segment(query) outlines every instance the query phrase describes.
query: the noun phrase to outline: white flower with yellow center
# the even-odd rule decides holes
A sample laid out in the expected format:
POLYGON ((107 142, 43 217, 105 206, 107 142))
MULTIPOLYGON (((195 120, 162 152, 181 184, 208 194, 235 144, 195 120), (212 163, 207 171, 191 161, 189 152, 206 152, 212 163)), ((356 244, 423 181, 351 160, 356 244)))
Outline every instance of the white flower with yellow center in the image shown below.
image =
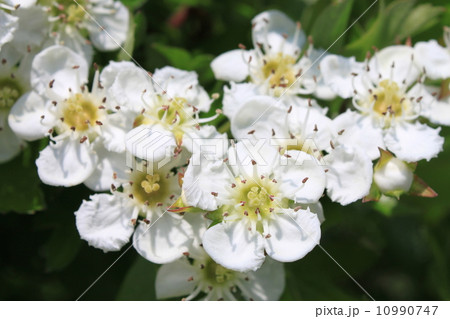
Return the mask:
POLYGON ((197 143, 202 143, 205 138, 224 140, 225 136, 218 133, 214 127, 209 125, 200 126, 200 124, 210 121, 218 115, 205 119, 199 118, 199 112, 208 112, 212 101, 205 90, 199 85, 196 73, 181 70, 171 67, 166 67, 156 70, 153 76, 131 63, 119 65, 117 63, 104 70, 106 82, 110 88, 111 95, 119 102, 122 107, 121 112, 127 116, 133 118, 133 128, 127 135, 126 147, 129 152, 138 157, 153 162, 157 162, 169 155, 177 155, 184 149, 192 153, 197 143), (151 144, 152 138, 156 137, 164 143, 151 144), (146 132, 151 132, 147 137, 146 132))
POLYGON ((48 19, 52 25, 52 31, 51 35, 53 44, 58 44, 67 46, 82 55, 90 62, 93 53, 91 43, 97 49, 101 51, 109 51, 118 49, 125 42, 129 25, 129 13, 127 9, 120 1, 108 0, 37 0, 38 4, 44 7, 48 13, 48 19), (86 33, 89 35, 89 40, 82 35, 86 33))
POLYGON ((217 79, 228 81, 241 82, 247 79, 256 86, 260 93, 278 97, 283 95, 283 99, 288 99, 300 94, 309 94, 315 92, 317 81, 313 71, 307 72, 312 66, 313 61, 308 57, 314 52, 311 44, 304 54, 302 47, 305 45, 306 38, 300 26, 284 14, 275 10, 260 13, 252 21, 252 37, 254 50, 246 50, 243 46, 239 49, 223 53, 210 64, 217 79))
POLYGON ((181 257, 187 250, 193 240, 193 234, 191 226, 179 215, 167 211, 168 207, 180 196, 181 189, 178 183, 178 177, 170 170, 174 167, 168 165, 163 168, 141 172, 136 170, 131 171, 122 167, 121 175, 125 178, 117 178, 112 186, 112 194, 100 194, 92 195, 88 201, 84 201, 76 213, 76 224, 81 237, 92 246, 107 251, 116 251, 121 249, 129 240, 133 233, 133 244, 136 250, 145 258, 156 263, 164 263, 171 262, 181 257))
POLYGON ((94 83, 90 92, 86 85, 88 74, 88 67, 84 58, 65 47, 54 46, 44 50, 34 58, 32 69, 31 82, 35 90, 24 95, 13 107, 9 116, 9 124, 16 134, 27 141, 37 140, 47 135, 50 139, 50 144, 42 151, 36 162, 39 176, 44 183, 56 186, 71 186, 83 183, 95 190, 104 190, 109 188, 111 168, 103 170, 105 166, 114 167, 116 162, 123 161, 119 153, 124 153, 125 149, 124 137, 126 129, 126 119, 113 112, 114 101, 109 99, 99 81, 99 71, 95 73, 94 83))
POLYGON ((363 148, 371 159, 376 159, 379 155, 378 148, 389 149, 401 160, 411 162, 423 159, 429 160, 434 157, 442 150, 443 138, 439 136, 440 128, 434 129, 417 121, 420 116, 426 116, 431 106, 429 100, 424 98, 426 90, 420 79, 420 72, 414 61, 414 49, 407 46, 392 46, 375 53, 374 57, 364 63, 358 63, 352 58, 347 58, 331 55, 324 58, 320 65, 325 82, 343 98, 352 98, 353 104, 357 112, 348 110, 334 119, 334 125, 338 131, 345 129, 346 133, 341 135, 338 140, 343 144, 350 145, 355 145, 363 148))
POLYGON ((416 59, 419 66, 423 68, 429 78, 434 79, 445 79, 450 78, 450 28, 445 26, 444 31, 444 35, 443 39, 445 47, 441 46, 436 40, 431 40, 427 42, 418 42, 414 47, 416 59))
POLYGON ((338 132, 334 127, 333 121, 324 114, 327 110, 313 105, 312 101, 305 101, 305 105, 292 105, 288 107, 284 105, 277 105, 275 99, 267 96, 256 96, 248 99, 236 110, 236 114, 231 119, 231 129, 233 136, 239 139, 246 138, 264 139, 273 145, 279 146, 281 153, 292 150, 303 151, 313 156, 326 173, 328 194, 332 200, 345 205, 360 199, 369 193, 372 180, 372 162, 363 151, 350 145, 339 144, 336 139, 347 132, 343 131, 338 132))
MULTIPOLYGON (((206 230, 208 224, 204 219, 200 228, 195 233, 195 239, 192 246, 183 257, 169 264, 162 265, 157 274, 155 285, 157 299, 163 299, 185 297, 181 300, 236 300, 240 299, 251 300, 278 300, 283 291, 285 279, 283 265, 268 258, 256 272, 251 271, 244 273, 228 269, 215 262, 206 253, 202 247, 201 237, 206 230)), ((189 213, 185 219, 202 219, 202 215, 189 216, 189 213)), ((195 220, 193 223, 198 224, 195 220)))
POLYGON ((305 203, 315 203, 322 196, 325 186, 325 174, 310 155, 299 151, 290 151, 282 158, 276 149, 264 143, 253 145, 243 141, 229 149, 228 158, 224 161, 204 161, 200 163, 190 162, 185 174, 183 184, 183 200, 189 206, 194 206, 211 212, 212 218, 218 222, 207 230, 202 239, 205 250, 215 262, 227 268, 237 271, 257 270, 265 260, 265 253, 273 259, 285 262, 298 260, 303 257, 318 244, 320 237, 320 223, 316 214, 311 213, 309 209, 290 208, 290 201, 305 203))

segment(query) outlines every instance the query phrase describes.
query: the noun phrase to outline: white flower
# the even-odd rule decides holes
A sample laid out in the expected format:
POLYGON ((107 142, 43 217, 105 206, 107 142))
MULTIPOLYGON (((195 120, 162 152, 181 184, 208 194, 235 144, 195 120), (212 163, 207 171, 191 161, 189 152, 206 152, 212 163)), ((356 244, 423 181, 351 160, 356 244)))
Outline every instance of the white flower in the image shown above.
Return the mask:
POLYGON ((401 193, 408 192, 411 187, 413 180, 413 170, 404 162, 392 156, 390 159, 376 166, 374 171, 374 181, 379 189, 383 194, 388 194, 401 193))
POLYGON ((429 160, 434 157, 442 150, 443 138, 439 136, 440 128, 434 129, 417 121, 419 116, 428 116, 431 104, 429 99, 425 99, 426 89, 419 79, 420 71, 414 63, 414 49, 406 46, 392 46, 377 52, 374 57, 362 64, 355 62, 353 58, 347 59, 331 55, 324 58, 321 65, 324 81, 342 97, 346 98, 351 97, 357 112, 349 111, 340 115, 334 119, 334 125, 338 131, 345 129, 346 134, 341 135, 338 140, 344 145, 356 145, 364 149, 371 159, 376 159, 379 155, 378 148, 389 149, 401 160, 411 162, 423 159, 429 160))
MULTIPOLYGON (((252 271, 244 273, 234 271, 223 267, 215 262, 209 257, 201 246, 201 236, 206 230, 207 222, 203 221, 195 234, 194 244, 182 258, 172 263, 163 265, 158 271, 155 284, 157 299, 165 299, 185 296, 184 300, 194 300, 202 294, 206 295, 199 300, 236 300, 242 298, 246 300, 278 300, 284 288, 285 275, 283 265, 268 258, 264 263, 261 268, 254 272, 252 271)), ((189 216, 189 213, 185 218, 194 219, 202 219, 201 215, 189 216)), ((195 220, 194 223, 199 224, 195 220)))
MULTIPOLYGON (((51 140, 50 144, 41 152, 36 162, 39 176, 44 183, 56 186, 72 186, 85 182, 102 167, 96 164, 110 160, 114 162, 114 156, 109 156, 108 152, 125 152, 124 138, 126 129, 123 118, 113 112, 114 101, 108 98, 99 82, 99 71, 95 73, 94 83, 91 91, 85 86, 88 74, 88 67, 84 58, 65 47, 55 46, 46 49, 36 56, 33 62, 31 81, 36 91, 27 92, 13 107, 9 116, 9 124, 17 135, 26 140, 30 141, 39 139, 45 136, 49 136, 51 140), (99 158, 99 154, 104 154, 105 158, 99 158)), ((96 190, 106 190, 110 184, 99 179, 97 183, 91 180, 88 184, 96 190)), ((110 161, 109 166, 116 166, 110 161)))
POLYGON ((165 67, 156 71, 152 77, 136 66, 129 64, 120 68, 116 65, 112 65, 110 69, 104 71, 108 82, 111 83, 111 94, 123 105, 122 112, 126 112, 134 119, 133 128, 127 135, 126 149, 136 156, 154 162, 158 162, 170 155, 178 155, 184 148, 191 154, 198 143, 203 143, 204 139, 218 140, 225 144, 225 134, 219 134, 214 127, 209 125, 201 126, 199 125, 213 119, 218 115, 205 119, 199 118, 199 112, 207 112, 212 101, 204 89, 199 85, 196 73, 185 71, 170 67, 165 67), (153 139, 157 140, 161 143, 152 143, 153 139))
POLYGON ((444 31, 444 37, 445 47, 440 46, 436 40, 431 40, 427 42, 418 42, 414 47, 416 60, 419 65, 423 68, 427 76, 432 79, 445 79, 450 77, 450 28, 445 26, 444 31))
POLYGON ((80 54, 83 54, 89 62, 92 58, 92 49, 90 41, 97 50, 104 51, 116 50, 125 42, 129 25, 129 13, 127 9, 120 1, 108 0, 79 0, 75 1, 71 0, 41 0, 37 2, 46 8, 49 16, 49 20, 52 24, 52 31, 51 35, 53 44, 58 44, 67 46, 80 54), (84 38, 82 34, 87 31, 89 35, 90 42, 84 38))
POLYGON ((168 208, 180 194, 180 188, 177 177, 171 170, 172 166, 168 165, 159 169, 155 168, 150 172, 131 171, 123 167, 121 171, 116 171, 117 178, 111 188, 113 194, 100 194, 92 195, 88 201, 84 201, 76 213, 76 224, 81 237, 94 247, 107 251, 116 251, 121 249, 129 240, 133 233, 133 244, 136 250, 145 258, 156 263, 164 263, 171 262, 181 257, 191 244, 193 235, 191 227, 181 216, 167 211, 168 208))
POLYGON ((204 161, 200 163, 190 162, 184 176, 183 193, 185 204, 214 212, 212 216, 219 222, 208 229, 202 238, 204 247, 213 260, 224 267, 238 271, 257 270, 265 260, 265 253, 273 259, 284 262, 297 260, 303 257, 316 246, 320 238, 320 223, 316 214, 311 213, 309 209, 290 209, 289 200, 305 203, 316 203, 323 193, 325 185, 325 174, 310 155, 297 151, 288 151, 289 157, 281 157, 276 149, 264 143, 253 145, 243 141, 230 148, 227 161, 204 161))
POLYGON ((311 67, 312 61, 308 56, 314 51, 311 45, 303 56, 302 51, 306 38, 298 23, 294 23, 289 17, 279 11, 273 10, 261 13, 252 20, 252 37, 254 50, 247 50, 243 48, 226 52, 214 59, 211 65, 216 78, 220 80, 242 82, 249 77, 249 81, 257 85, 261 93, 278 97, 287 93, 288 97, 300 94, 308 94, 313 93, 316 87, 316 81, 313 72, 305 72, 311 67))
POLYGON ((372 162, 363 151, 348 144, 343 145, 335 141, 338 136, 346 133, 342 131, 338 132, 334 127, 332 120, 324 115, 327 110, 313 105, 312 101, 304 100, 303 105, 277 106, 275 99, 267 96, 253 96, 252 98, 248 98, 240 106, 235 108, 235 113, 231 120, 231 131, 236 138, 249 138, 264 139, 273 144, 281 147, 280 151, 297 150, 305 152, 315 157, 317 163, 323 165, 323 169, 327 172, 327 186, 328 194, 333 201, 346 205, 363 197, 368 194, 372 181, 372 162), (323 152, 329 153, 323 158, 323 152))

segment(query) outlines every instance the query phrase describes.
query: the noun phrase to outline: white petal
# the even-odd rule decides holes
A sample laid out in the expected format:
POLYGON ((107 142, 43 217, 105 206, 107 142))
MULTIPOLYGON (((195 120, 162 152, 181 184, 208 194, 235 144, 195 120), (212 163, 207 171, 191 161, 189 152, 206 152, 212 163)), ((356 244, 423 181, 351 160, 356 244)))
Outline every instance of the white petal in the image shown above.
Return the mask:
POLYGON ((68 187, 80 184, 86 180, 94 172, 97 162, 97 157, 87 142, 81 144, 78 140, 72 140, 68 137, 53 144, 49 144, 40 154, 36 162, 40 179, 46 184, 54 186, 64 186, 68 187))
POLYGON ((276 10, 269 10, 271 11, 266 11, 259 14, 252 20, 252 35, 254 43, 258 43, 267 44, 270 48, 270 52, 281 52, 292 55, 295 55, 295 51, 299 50, 305 42, 306 38, 302 30, 298 30, 298 35, 296 36, 297 25, 288 16, 281 12, 276 10), (286 39, 283 37, 287 35, 286 39))
POLYGON ((358 113, 348 110, 348 111, 340 115, 333 120, 335 127, 338 132, 344 129, 344 132, 338 137, 338 141, 342 144, 360 148, 364 150, 371 160, 373 160, 379 157, 379 147, 384 149, 383 130, 377 126, 377 124, 373 121, 371 117, 361 115, 358 113))
POLYGON ((8 161, 17 155, 25 145, 23 141, 18 137, 14 133, 9 126, 6 117, 7 115, 5 111, 0 111, 0 127, 2 128, 0 131, 0 163, 8 161))
POLYGON ((183 146, 191 153, 193 157, 191 160, 199 161, 202 156, 210 160, 216 160, 223 159, 228 149, 228 139, 226 133, 220 134, 217 130, 215 126, 209 125, 204 125, 197 129, 186 130, 183 140, 183 146))
POLYGON ((126 158, 125 153, 110 152, 102 147, 97 147, 96 152, 99 159, 94 171, 84 182, 86 186, 95 191, 106 191, 110 189, 111 185, 115 182, 114 173, 118 179, 126 179, 128 175, 125 173, 126 167, 126 158))
POLYGON ((414 62, 412 58, 414 54, 414 49, 405 45, 394 45, 383 49, 376 53, 369 62, 371 78, 376 82, 380 81, 379 76, 381 73, 382 79, 389 79, 393 80, 399 84, 405 82, 405 84, 409 85, 416 81, 419 75, 420 71, 414 62), (391 67, 394 63, 394 68, 391 67))
POLYGON ((0 10, 0 50, 4 44, 9 42, 13 39, 14 35, 14 33, 16 30, 18 26, 18 18, 9 14, 8 14, 2 10, 0 10))
POLYGON ((265 239, 265 249, 269 257, 282 262, 291 262, 302 258, 312 250, 319 243, 321 235, 320 222, 316 214, 312 213, 308 210, 300 210, 296 212, 291 209, 284 209, 282 214, 277 215, 276 218, 269 223, 269 230, 267 231, 271 236, 265 239))
POLYGON ((107 123, 102 127, 102 131, 103 143, 106 149, 112 152, 123 153, 126 149, 126 135, 132 127, 133 118, 129 116, 125 113, 115 113, 109 115, 107 123))
POLYGON ((110 251, 118 251, 128 242, 135 227, 131 224, 132 212, 132 208, 126 206, 123 197, 106 194, 96 194, 91 196, 89 201, 84 200, 78 211, 75 212, 76 220, 76 225, 82 239, 86 240, 90 246, 101 249, 105 252, 110 251))
POLYGON ((341 97, 348 98, 353 96, 355 88, 352 83, 353 79, 352 73, 357 73, 362 72, 363 63, 356 62, 354 57, 347 58, 336 55, 329 55, 324 57, 320 63, 320 68, 324 83, 330 87, 332 91, 341 97))
POLYGON ((317 202, 324 193, 326 180, 325 176, 324 169, 317 161, 314 157, 306 153, 299 151, 288 151, 286 154, 292 157, 287 159, 274 169, 274 175, 280 185, 280 190, 284 196, 284 197, 292 199, 296 202, 307 203, 317 202))
POLYGON ((108 51, 117 49, 126 41, 129 24, 129 13, 127 8, 119 1, 115 1, 112 5, 105 6, 107 10, 111 10, 114 14, 95 13, 95 7, 93 10, 93 19, 88 20, 89 25, 87 27, 89 31, 90 38, 94 46, 101 51, 108 51), (101 28, 96 24, 98 23, 103 27, 101 28))
POLYGON ((331 200, 342 205, 346 205, 364 197, 369 193, 372 182, 373 169, 372 162, 362 149, 342 145, 337 147, 323 159, 328 165, 328 170, 326 174, 327 182, 327 193, 331 200))
POLYGON ((22 53, 26 53, 30 49, 39 49, 42 43, 50 31, 49 29, 48 16, 44 8, 40 6, 33 6, 25 9, 21 8, 15 11, 15 13, 19 19, 19 27, 14 35, 13 46, 22 53))
MULTIPOLYGON (((290 133, 300 137, 305 140, 310 140, 307 142, 313 142, 316 149, 323 150, 329 147, 329 142, 332 138, 332 134, 335 130, 333 126, 333 121, 324 114, 323 115, 323 110, 313 107, 307 106, 294 106, 288 117, 288 124, 290 133)), ((308 149, 303 151, 309 151, 308 149)))
POLYGON ((11 110, 8 119, 9 124, 15 133, 22 138, 28 141, 31 141, 43 138, 48 131, 54 124, 54 117, 45 107, 43 99, 38 94, 32 91, 21 96, 14 105, 11 110))
POLYGON ((431 40, 427 42, 420 42, 415 45, 415 55, 417 63, 426 70, 426 74, 429 78, 434 79, 445 79, 450 77, 450 50, 439 45, 436 40, 431 40))
POLYGON ((183 256, 183 253, 187 251, 193 240, 193 234, 192 227, 183 219, 175 218, 169 212, 165 212, 161 217, 153 221, 148 225, 142 223, 137 227, 133 237, 133 244, 138 253, 151 262, 162 264, 163 263, 170 263, 183 256))
POLYGON ((142 97, 144 90, 149 89, 151 79, 145 71, 131 63, 123 62, 119 65, 119 63, 111 63, 101 74, 101 78, 102 82, 105 81, 105 85, 108 89, 108 93, 120 107, 124 107, 128 110, 139 112, 145 107, 142 97))
POLYGON ((231 186, 234 181, 233 176, 230 175, 225 164, 221 160, 217 161, 212 161, 204 160, 197 163, 194 158, 190 162, 184 175, 183 184, 183 194, 186 204, 210 211, 217 209, 218 204, 215 196, 211 194, 213 192, 218 193, 220 197, 227 195, 231 186))
POLYGON ((66 97, 69 93, 68 89, 71 88, 78 92, 80 85, 87 81, 88 71, 87 61, 81 56, 72 51, 68 48, 61 46, 52 46, 40 52, 34 59, 32 65, 31 83, 38 93, 44 94, 49 85, 50 81, 56 80, 53 84, 53 91, 62 97, 66 97), (78 68, 74 68, 74 66, 79 66, 78 68))
POLYGON ((156 70, 153 77, 156 89, 158 92, 165 91, 169 97, 181 97, 187 100, 187 103, 193 105, 201 111, 208 112, 212 101, 205 90, 199 85, 197 72, 191 71, 185 71, 173 67, 167 66, 156 70))
POLYGON ((185 259, 181 259, 171 263, 163 265, 159 268, 156 276, 155 287, 157 299, 165 299, 189 295, 194 290, 196 283, 195 281, 188 281, 189 278, 195 276, 196 272, 193 266, 185 259))
POLYGON ((44 43, 43 47, 48 47, 54 45, 62 45, 70 49, 83 57, 90 66, 92 62, 94 51, 92 45, 86 41, 86 38, 81 35, 77 28, 71 25, 66 25, 57 35, 56 37, 49 37, 47 41, 44 43))
POLYGON ((414 162, 425 158, 428 162, 432 158, 437 156, 440 151, 442 151, 444 139, 440 136, 439 137, 440 128, 434 129, 418 122, 414 123, 400 123, 390 128, 385 137, 385 142, 388 149, 394 153, 400 159, 409 162, 414 162))
POLYGON ((245 223, 241 219, 236 221, 225 223, 220 223, 213 226, 206 231, 203 237, 203 246, 205 250, 211 257, 214 261, 229 269, 243 272, 251 270, 255 271, 261 266, 264 261, 263 240, 263 236, 254 230, 249 231, 245 223))
POLYGON ((229 88, 225 86, 224 88, 223 107, 223 111, 226 116, 230 119, 234 118, 234 116, 240 112, 241 106, 246 100, 251 98, 259 94, 258 88, 255 84, 249 83, 242 83, 238 84, 231 82, 229 88))
POLYGON ((130 131, 126 136, 126 148, 128 152, 139 158, 163 165, 165 162, 169 162, 172 158, 176 147, 176 142, 172 133, 161 126, 157 125, 149 126, 151 125, 141 125, 130 131))
POLYGON ((262 139, 267 139, 272 137, 272 129, 276 132, 275 138, 280 137, 288 138, 288 128, 286 124, 287 118, 288 117, 287 108, 275 98, 267 96, 255 96, 248 99, 236 110, 235 114, 231 119, 231 130, 235 138, 250 138, 249 132, 254 131, 253 135, 257 138, 262 139))
POLYGON ((280 156, 277 147, 271 145, 264 139, 255 140, 243 139, 235 145, 235 150, 233 147, 229 149, 228 163, 234 171, 236 176, 239 175, 245 179, 250 178, 250 179, 259 178, 260 175, 270 176, 274 170, 280 163, 280 156), (256 171, 256 176, 253 175, 256 171), (256 161, 255 165, 253 161, 256 161))
POLYGON ((285 274, 283 264, 266 257, 266 259, 260 269, 255 272, 248 275, 249 281, 242 281, 241 284, 246 288, 245 290, 251 295, 243 294, 248 298, 258 301, 275 301, 279 299, 284 290, 285 284, 285 274))
POLYGON ((250 52, 244 50, 236 49, 224 53, 215 58, 211 63, 211 67, 214 73, 215 77, 219 80, 240 82, 245 80, 249 74, 248 60, 246 59, 250 52))
POLYGON ((421 108, 421 115, 429 119, 432 123, 440 125, 450 126, 450 97, 438 100, 440 89, 441 91, 440 87, 426 86, 421 84, 417 84, 412 88, 408 91, 408 95, 418 97, 422 97, 422 101, 420 102, 421 108))

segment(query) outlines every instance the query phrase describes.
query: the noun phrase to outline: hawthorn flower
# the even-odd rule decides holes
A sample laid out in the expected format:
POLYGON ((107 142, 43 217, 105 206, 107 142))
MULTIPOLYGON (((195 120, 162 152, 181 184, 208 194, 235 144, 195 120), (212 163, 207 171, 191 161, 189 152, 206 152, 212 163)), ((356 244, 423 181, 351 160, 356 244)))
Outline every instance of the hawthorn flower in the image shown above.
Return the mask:
POLYGON ((321 165, 326 173, 328 194, 331 199, 345 205, 362 198, 368 194, 372 181, 372 162, 363 151, 350 145, 342 144, 336 141, 337 137, 346 133, 343 131, 337 132, 332 121, 324 114, 327 110, 313 104, 313 101, 305 101, 303 105, 292 105, 288 107, 284 105, 277 105, 275 99, 267 96, 254 96, 245 100, 240 107, 235 107, 235 113, 231 120, 231 131, 236 138, 246 138, 263 139, 278 147, 281 153, 291 150, 303 151, 314 157, 317 163, 321 165))
POLYGON ((309 208, 303 209, 299 207, 291 208, 290 201, 298 203, 316 203, 323 193, 325 185, 325 173, 316 164, 311 156, 299 151, 288 151, 283 159, 276 149, 264 143, 254 145, 243 140, 229 149, 228 158, 224 161, 204 161, 197 163, 190 161, 183 180, 183 201, 189 206, 193 206, 210 212, 211 218, 216 221, 201 237, 205 250, 217 264, 232 270, 245 272, 258 269, 264 262, 265 254, 278 261, 286 262, 300 259, 313 249, 320 239, 320 223, 317 215, 311 212, 309 208))
POLYGON ((337 94, 344 98, 351 97, 355 111, 348 110, 334 119, 334 125, 338 131, 345 130, 346 133, 341 135, 338 140, 343 144, 356 145, 364 149, 371 159, 376 159, 379 155, 378 148, 389 149, 401 160, 411 162, 423 159, 429 160, 434 157, 442 150, 443 138, 439 136, 440 128, 434 129, 418 121, 419 117, 429 115, 431 105, 428 99, 424 99, 426 90, 420 78, 420 71, 414 62, 414 49, 407 46, 392 46, 379 51, 370 60, 366 59, 365 63, 358 63, 352 58, 345 58, 333 55, 325 57, 320 66, 324 79, 337 94))
POLYGON ((373 180, 374 182, 371 188, 370 194, 364 198, 364 201, 379 200, 384 195, 397 198, 397 199, 403 194, 407 194, 424 197, 436 197, 437 193, 432 189, 414 173, 418 163, 410 163, 400 160, 392 155, 390 152, 380 149, 380 158, 374 168, 373 180))
POLYGON ((59 46, 54 46, 46 49, 36 56, 33 61, 31 79, 34 90, 27 93, 13 106, 9 115, 9 125, 18 136, 28 141, 33 141, 47 136, 51 139, 49 144, 40 154, 36 162, 39 176, 44 183, 56 186, 73 186, 84 182, 95 190, 104 190, 109 188, 110 182, 102 177, 103 173, 110 173, 108 169, 103 172, 105 166, 115 167, 114 162, 120 162, 120 156, 114 153, 110 156, 108 152, 123 153, 125 149, 124 139, 126 127, 124 123, 124 119, 115 114, 111 105, 115 105, 114 101, 109 99, 99 81, 99 72, 96 70, 93 86, 90 92, 86 86, 88 74, 88 66, 84 58, 65 47, 59 46))
POLYGON ((301 29, 300 23, 295 23, 283 13, 272 9, 259 14, 252 21, 252 33, 253 49, 247 50, 241 45, 239 49, 223 53, 210 64, 217 79, 228 81, 241 82, 248 78, 250 82, 256 85, 260 93, 277 97, 287 94, 286 100, 298 94, 309 94, 314 92, 317 80, 313 72, 306 72, 312 65, 312 60, 308 57, 314 52, 311 44, 305 54, 301 54, 306 41, 306 37, 301 29))
POLYGON ((181 189, 178 183, 178 178, 171 170, 173 165, 167 165, 161 168, 155 168, 150 172, 146 170, 141 171, 127 169, 123 167, 121 171, 115 171, 116 179, 111 186, 111 194, 93 194, 88 201, 84 201, 76 213, 76 224, 81 237, 94 247, 101 249, 106 252, 120 250, 129 240, 133 234, 133 246, 145 258, 156 263, 164 263, 171 262, 181 257, 187 250, 192 241, 193 233, 190 225, 179 215, 166 211, 173 202, 175 198, 180 197, 181 189))
POLYGON ((38 0, 38 4, 44 7, 48 14, 48 19, 51 24, 51 40, 52 44, 58 44, 67 46, 79 54, 83 54, 87 61, 91 61, 93 53, 91 43, 97 49, 101 51, 109 51, 118 49, 125 42, 127 35, 129 23, 129 13, 127 9, 120 1, 108 0, 59 0, 55 1, 51 0, 38 0), (85 38, 86 32, 89 36, 89 40, 85 38))
POLYGON ((165 67, 156 71, 153 76, 132 64, 120 66, 116 65, 105 73, 105 77, 111 84, 111 93, 123 107, 121 111, 133 117, 133 129, 128 133, 126 142, 127 150, 135 156, 154 162, 158 162, 170 155, 177 155, 184 149, 192 153, 197 143, 201 143, 206 139, 225 141, 225 135, 219 134, 213 126, 208 125, 200 126, 200 124, 206 123, 219 115, 204 119, 199 117, 199 112, 208 112, 212 101, 205 90, 199 85, 196 73, 181 70, 171 67, 165 67), (156 139, 160 143, 151 143, 156 139))
MULTIPOLYGON (((179 297, 186 297, 182 299, 187 301, 200 298, 200 300, 236 300, 242 298, 246 300, 278 300, 283 291, 285 278, 283 265, 268 258, 256 272, 251 271, 244 273, 231 270, 226 268, 215 262, 206 253, 201 244, 201 236, 206 230, 208 223, 204 219, 201 226, 195 234, 195 239, 192 246, 183 257, 171 263, 167 264, 161 266, 157 273, 155 284, 157 299, 165 299, 179 297)), ((194 219, 202 219, 203 217, 196 214, 194 219)))
POLYGON ((445 26, 444 31, 444 39, 445 47, 443 47, 435 40, 431 40, 427 42, 418 42, 414 47, 416 60, 420 67, 422 67, 426 73, 427 77, 434 80, 439 79, 443 79, 450 78, 450 28, 445 26))

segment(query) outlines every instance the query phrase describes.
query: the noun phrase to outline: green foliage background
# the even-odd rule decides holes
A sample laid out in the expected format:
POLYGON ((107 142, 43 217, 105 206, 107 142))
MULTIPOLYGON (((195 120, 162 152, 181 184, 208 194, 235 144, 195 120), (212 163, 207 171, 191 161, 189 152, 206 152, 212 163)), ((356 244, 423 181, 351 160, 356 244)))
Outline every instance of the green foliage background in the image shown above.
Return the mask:
MULTIPOLYGON (((340 264, 353 277, 377 300, 450 300, 450 128, 444 128, 441 134, 447 138, 444 152, 430 162, 421 162, 416 173, 440 194, 435 200, 404 196, 399 203, 357 203, 343 207, 324 198, 323 203, 326 219, 322 227, 322 245, 335 261, 318 247, 303 260, 285 265, 287 275, 286 288, 281 300, 368 300, 367 296, 336 263, 340 264)), ((45 143, 35 141, 14 161, 0 165, 0 276, 0 300, 75 300, 119 257, 121 253, 105 253, 89 246, 79 238, 75 225, 74 212, 91 193, 86 187, 58 188, 42 185, 37 176, 34 161, 45 143)), ((179 68, 198 71, 202 85, 211 93, 222 93, 223 82, 216 81, 208 65, 217 54, 236 48, 239 42, 251 47, 251 20, 256 14, 269 9, 279 9, 301 23, 306 33, 312 35, 316 47, 328 48, 373 2, 372 0, 345 0, 339 1, 317 0, 281 0, 277 1, 247 0, 214 1, 210 0, 123 0, 133 14, 129 36, 125 48, 142 67, 151 71, 169 64, 179 68)), ((447 0, 426 1, 410 0, 383 1, 379 0, 330 48, 330 52, 363 58, 368 50, 406 41, 409 36, 415 42, 434 38, 442 41, 443 25, 450 25, 450 5, 447 0)), ((157 267, 141 258, 131 249, 83 296, 82 300, 155 300, 154 279, 157 267)), ((95 59, 99 65, 105 65, 112 59, 131 60, 124 51, 98 54, 95 59)), ((321 102, 335 115, 345 106, 340 99, 331 103, 321 102)), ((222 116, 214 124, 227 130, 226 118, 222 116)), ((220 107, 220 101, 215 101, 214 108, 220 107)))

